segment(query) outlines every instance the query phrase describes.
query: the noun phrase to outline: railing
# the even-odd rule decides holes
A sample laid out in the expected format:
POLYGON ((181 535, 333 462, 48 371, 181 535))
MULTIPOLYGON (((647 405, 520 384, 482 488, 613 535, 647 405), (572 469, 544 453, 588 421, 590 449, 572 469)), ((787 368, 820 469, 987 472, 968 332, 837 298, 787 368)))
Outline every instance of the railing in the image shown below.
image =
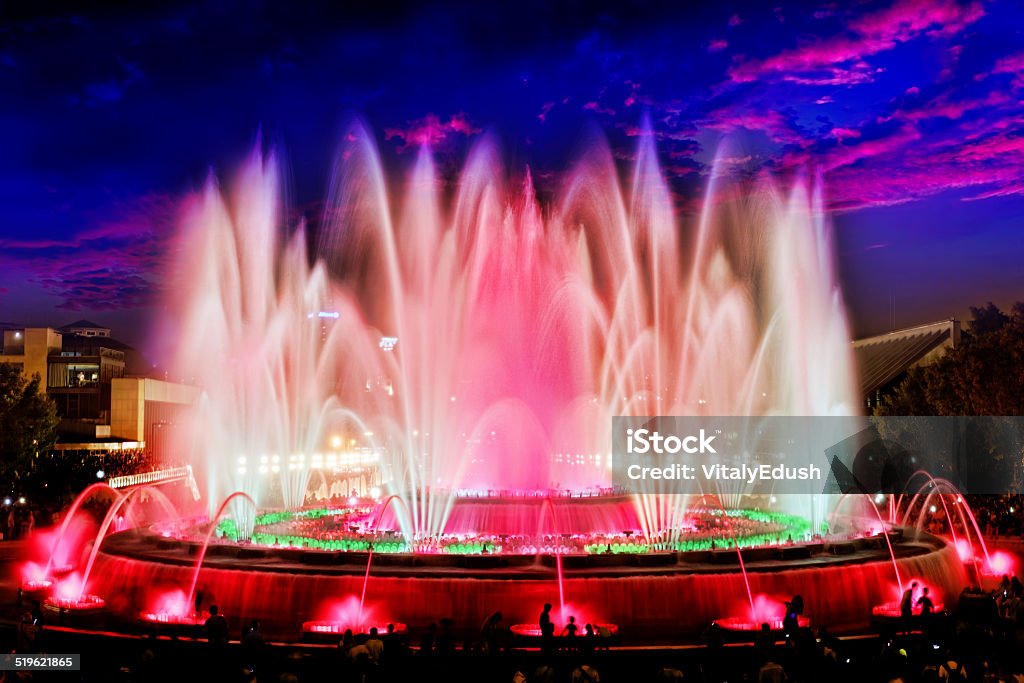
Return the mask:
POLYGON ((112 477, 107 482, 111 487, 117 489, 156 483, 163 483, 192 477, 191 466, 181 466, 134 474, 112 477))

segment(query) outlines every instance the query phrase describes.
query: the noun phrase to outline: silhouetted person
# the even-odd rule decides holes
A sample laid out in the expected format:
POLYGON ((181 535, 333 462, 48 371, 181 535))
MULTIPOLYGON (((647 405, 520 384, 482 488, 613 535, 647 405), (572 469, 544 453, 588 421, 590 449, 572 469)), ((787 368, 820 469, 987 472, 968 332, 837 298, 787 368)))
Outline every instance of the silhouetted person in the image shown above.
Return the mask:
POLYGON ((798 617, 803 615, 804 611, 804 600, 801 594, 796 594, 793 598, 791 603, 793 611, 798 617))
POLYGON ((582 648, 585 654, 590 654, 594 652, 597 636, 594 629, 593 624, 587 623, 584 629, 584 634, 582 640, 582 648))
POLYGON ((916 604, 920 609, 920 613, 922 617, 929 617, 933 612, 934 608, 934 604, 929 595, 929 588, 924 586, 922 596, 917 600, 916 604))
POLYGON ((433 654, 437 627, 437 623, 431 623, 424 632, 421 637, 420 646, 420 655, 429 656, 433 654))
POLYGON ((245 663, 254 668, 263 668, 260 666, 265 646, 265 641, 260 631, 260 624, 258 620, 253 619, 243 632, 242 641, 242 650, 245 663))
POLYGON ((204 593, 202 589, 196 591, 194 602, 194 606, 195 614, 198 615, 201 613, 201 607, 204 597, 204 593))
POLYGON ((210 605, 210 616, 205 622, 205 626, 208 640, 211 646, 219 648, 226 647, 229 637, 229 630, 228 623, 225 617, 219 613, 219 609, 217 605, 210 605))
POLYGON ((384 643, 379 637, 379 633, 377 627, 371 627, 369 637, 365 643, 371 664, 379 664, 384 648, 384 643))
POLYGON ((454 624, 453 620, 449 618, 445 618, 440 621, 441 630, 437 637, 436 646, 436 650, 437 654, 447 656, 454 655, 456 651, 456 647, 455 636, 453 628, 454 624))
POLYGON ((561 633, 566 639, 566 648, 571 650, 577 648, 576 638, 578 627, 575 622, 575 617, 570 615, 569 621, 563 629, 561 633))
POLYGON ((903 624, 904 631, 909 631, 913 614, 914 598, 914 594, 918 584, 914 580, 909 588, 905 590, 901 598, 900 607, 901 617, 903 624))
POLYGON ((755 639, 755 650, 763 661, 770 661, 772 657, 772 653, 775 645, 775 637, 772 635, 769 623, 762 623, 761 628, 755 639))
POLYGON ((493 654, 497 652, 501 649, 500 636, 500 624, 503 619, 503 613, 499 611, 491 615, 485 622, 481 630, 481 637, 485 651, 489 654, 493 654))
POLYGON ((798 619, 792 602, 785 602, 785 615, 783 619, 783 630, 787 637, 794 635, 798 628, 798 619))
POLYGON ((539 617, 539 626, 541 634, 542 646, 543 653, 550 653, 554 634, 554 625, 550 613, 553 606, 549 603, 545 603, 542 612, 539 617))
POLYGON ((596 669, 589 665, 585 664, 574 669, 571 679, 572 683, 600 683, 600 676, 596 669))
POLYGON ((351 628, 347 628, 343 634, 341 639, 338 644, 338 648, 341 655, 345 657, 354 645, 354 636, 351 628))

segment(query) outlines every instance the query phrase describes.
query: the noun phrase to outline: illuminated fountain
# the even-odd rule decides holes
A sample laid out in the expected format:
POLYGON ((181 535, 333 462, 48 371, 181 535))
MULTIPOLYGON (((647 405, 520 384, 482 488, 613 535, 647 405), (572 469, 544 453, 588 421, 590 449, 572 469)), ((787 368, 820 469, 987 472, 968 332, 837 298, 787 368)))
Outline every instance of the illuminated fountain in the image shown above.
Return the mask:
POLYGON ((612 416, 677 415, 852 415, 858 406, 844 306, 835 278, 830 231, 819 192, 799 181, 784 195, 767 180, 747 187, 728 184, 716 163, 695 228, 684 236, 648 132, 642 135, 630 181, 622 184, 606 143, 595 141, 547 206, 538 204, 530 174, 507 178, 492 140, 478 142, 451 187, 423 149, 405 183, 389 188, 372 135, 356 124, 344 136, 325 211, 310 241, 305 225, 285 226, 276 162, 254 153, 230 191, 212 181, 190 205, 182 231, 169 324, 178 339, 175 374, 199 385, 203 394, 174 452, 188 453, 207 498, 209 522, 172 533, 115 534, 98 544, 89 592, 105 596, 124 615, 146 612, 151 621, 194 620, 197 575, 228 614, 260 617, 267 629, 293 633, 297 620, 321 631, 390 621, 425 624, 445 614, 474 625, 496 610, 525 622, 547 601, 584 622, 691 631, 727 614, 769 618, 799 586, 816 621, 846 624, 862 622, 894 569, 951 592, 961 583, 955 551, 935 539, 888 549, 861 542, 852 558, 810 565, 825 544, 817 537, 835 501, 811 494, 752 501, 746 484, 712 491, 716 505, 652 489, 630 494, 612 486, 610 452, 612 416), (849 584, 845 598, 833 595, 836 581, 849 584), (678 595, 691 601, 682 620, 678 595))
MULTIPOLYGON (((650 134, 643 135, 629 191, 621 189, 609 150, 598 142, 567 178, 559 200, 546 209, 537 204, 529 172, 520 180, 507 180, 490 139, 476 145, 458 178, 452 200, 445 203, 430 155, 425 149, 398 192, 388 189, 373 138, 358 125, 345 136, 313 255, 303 226, 284 231, 276 163, 254 154, 230 194, 211 181, 185 221, 174 319, 179 327, 177 373, 202 384, 203 400, 181 450, 193 450, 211 509, 233 491, 245 491, 262 507, 300 508, 307 499, 312 474, 353 453, 377 454, 384 489, 407 503, 395 523, 412 542, 481 528, 474 518, 494 497, 539 503, 551 492, 608 492, 611 417, 618 415, 850 415, 857 404, 845 316, 833 271, 830 237, 818 199, 799 185, 785 198, 765 181, 741 200, 723 201, 716 171, 693 239, 682 241, 670 193, 660 173, 650 134)), ((635 528, 649 537, 675 528, 686 505, 684 497, 650 495, 620 500, 635 528)), ((594 515, 570 520, 580 531, 617 531, 623 513, 611 510, 609 520, 593 505, 594 515)), ((716 492, 731 506, 745 491, 740 488, 716 492)))

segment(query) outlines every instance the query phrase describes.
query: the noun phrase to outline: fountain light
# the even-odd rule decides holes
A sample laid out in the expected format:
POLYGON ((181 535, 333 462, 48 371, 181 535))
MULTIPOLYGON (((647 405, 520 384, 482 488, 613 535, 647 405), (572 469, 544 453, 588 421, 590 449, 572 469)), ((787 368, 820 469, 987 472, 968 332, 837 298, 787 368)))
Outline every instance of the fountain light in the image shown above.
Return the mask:
POLYGON ((96 478, 99 479, 103 479, 105 475, 105 473, 103 469, 99 469, 96 473, 96 478))
POLYGON ((330 444, 332 448, 336 449, 340 449, 342 445, 342 437, 338 435, 333 435, 330 439, 330 444))
POLYGON ((149 623, 157 624, 200 627, 205 624, 206 617, 203 615, 180 614, 169 612, 164 612, 144 611, 139 614, 140 620, 149 623))
POLYGON ((77 597, 60 597, 55 595, 48 598, 43 602, 44 609, 57 612, 66 611, 80 613, 91 613, 98 612, 104 609, 106 603, 104 599, 96 595, 84 593, 77 597))

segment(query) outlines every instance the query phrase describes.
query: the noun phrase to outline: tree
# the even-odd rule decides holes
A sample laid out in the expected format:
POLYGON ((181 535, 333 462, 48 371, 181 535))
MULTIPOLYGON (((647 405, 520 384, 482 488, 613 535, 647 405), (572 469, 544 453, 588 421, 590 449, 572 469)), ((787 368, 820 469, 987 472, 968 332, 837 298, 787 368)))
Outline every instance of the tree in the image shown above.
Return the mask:
POLYGON ((54 403, 49 397, 39 391, 41 380, 37 373, 29 380, 23 376, 19 366, 8 363, 0 363, 0 474, 7 485, 20 486, 31 470, 36 453, 44 453, 52 447, 56 439, 56 428, 59 421, 54 403))
POLYGON ((911 369, 889 398, 875 409, 875 415, 883 416, 1024 416, 1024 302, 1015 303, 1010 314, 1004 313, 990 302, 986 307, 972 308, 972 323, 962 336, 962 343, 931 365, 911 369))
MULTIPOLYGON (((1024 303, 1017 302, 1008 315, 990 302, 985 307, 971 308, 972 320, 969 330, 962 335, 962 343, 928 366, 912 368, 890 397, 875 409, 876 416, 994 417, 989 420, 974 420, 964 434, 965 446, 971 457, 970 465, 961 473, 969 487, 976 491, 1001 489, 1000 483, 1011 482, 1015 487, 1024 482, 1024 452, 1006 442, 1007 435, 1019 429, 1018 423, 1004 418, 1024 416, 1024 303)), ((894 437, 904 443, 920 443, 921 439, 914 429, 928 430, 927 422, 897 422, 906 432, 894 437)))

